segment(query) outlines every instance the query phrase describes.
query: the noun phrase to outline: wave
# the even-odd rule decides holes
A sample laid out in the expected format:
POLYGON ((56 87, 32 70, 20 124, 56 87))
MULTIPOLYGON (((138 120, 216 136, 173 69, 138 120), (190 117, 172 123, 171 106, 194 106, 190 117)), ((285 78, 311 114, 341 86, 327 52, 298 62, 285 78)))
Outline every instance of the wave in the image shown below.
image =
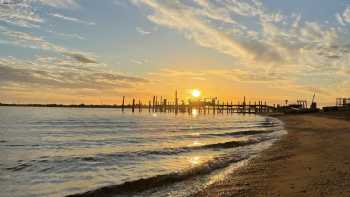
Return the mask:
MULTIPOLYGON (((145 131, 156 131, 154 130, 164 131, 164 128, 170 128, 169 132, 188 131, 196 131, 203 130, 201 131, 216 130, 222 130, 243 129, 269 127, 274 127, 279 126, 279 123, 271 119, 266 118, 264 121, 254 122, 254 124, 248 124, 244 126, 232 126, 224 126, 216 127, 212 127, 205 125, 200 125, 197 127, 192 127, 188 126, 182 127, 178 125, 170 124, 163 124, 155 128, 154 125, 140 125, 136 122, 130 121, 131 122, 125 121, 116 122, 110 121, 51 121, 45 121, 33 122, 33 127, 42 129, 49 128, 51 129, 57 127, 57 128, 74 129, 80 128, 89 129, 97 129, 95 128, 102 129, 100 128, 107 129, 115 129, 117 128, 122 129, 139 128, 145 131)), ((247 123, 248 122, 240 121, 243 123, 247 123)))
POLYGON ((248 130, 244 131, 231 132, 225 133, 216 133, 204 134, 200 134, 200 136, 212 136, 216 137, 227 136, 239 136, 252 135, 263 134, 272 133, 276 131, 277 130, 248 130))
POLYGON ((155 176, 147 178, 143 178, 138 180, 127 182, 117 185, 112 185, 103 187, 83 193, 69 195, 66 197, 92 197, 103 196, 107 197, 112 196, 126 195, 128 196, 142 192, 146 190, 163 186, 182 181, 186 180, 199 175, 207 174, 215 170, 227 167, 228 166, 233 163, 241 161, 249 157, 237 156, 234 157, 230 156, 226 156, 224 157, 219 157, 213 160, 194 168, 192 168, 186 171, 177 173, 173 173, 162 175, 155 176))
POLYGON ((238 129, 236 130, 245 129, 255 128, 253 129, 260 128, 269 128, 276 127, 280 126, 280 124, 274 123, 261 123, 257 125, 238 126, 216 127, 201 127, 181 128, 177 128, 170 132, 185 131, 218 131, 227 130, 231 130, 238 129))
POLYGON ((20 171, 33 165, 29 164, 30 163, 23 163, 21 164, 20 164, 14 167, 6 168, 8 170, 16 172, 16 171, 20 171))
POLYGON ((42 158, 38 160, 32 160, 25 163, 24 164, 22 160, 17 163, 21 163, 13 167, 6 168, 7 170, 14 171, 29 170, 34 169, 40 171, 46 171, 48 167, 58 168, 62 163, 63 167, 69 163, 74 164, 80 164, 85 165, 91 163, 91 164, 98 163, 105 165, 113 165, 117 159, 118 160, 122 158, 132 159, 135 158, 151 156, 168 156, 180 154, 198 150, 213 149, 225 149, 256 144, 266 140, 262 138, 259 140, 232 141, 213 144, 208 144, 200 146, 183 147, 175 148, 167 148, 160 150, 134 151, 136 152, 124 152, 108 154, 98 154, 93 156, 81 157, 68 157, 70 158, 62 157, 58 157, 49 159, 45 158, 42 158))

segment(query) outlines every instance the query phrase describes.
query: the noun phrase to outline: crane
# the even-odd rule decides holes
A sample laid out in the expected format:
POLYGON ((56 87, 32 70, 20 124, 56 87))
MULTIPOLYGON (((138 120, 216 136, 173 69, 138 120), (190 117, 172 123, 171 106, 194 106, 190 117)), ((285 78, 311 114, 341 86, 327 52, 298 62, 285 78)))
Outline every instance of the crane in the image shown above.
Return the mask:
POLYGON ((317 107, 316 103, 315 102, 315 93, 314 93, 311 104, 310 109, 316 109, 317 107))

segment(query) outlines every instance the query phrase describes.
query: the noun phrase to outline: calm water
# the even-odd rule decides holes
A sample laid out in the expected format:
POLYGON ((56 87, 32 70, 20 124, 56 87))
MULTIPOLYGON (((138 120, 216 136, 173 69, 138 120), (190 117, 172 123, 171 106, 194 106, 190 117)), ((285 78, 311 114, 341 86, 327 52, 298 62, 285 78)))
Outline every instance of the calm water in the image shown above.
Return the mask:
POLYGON ((157 187, 139 194, 150 196, 183 196, 200 189, 230 172, 236 167, 243 164, 267 147, 284 133, 281 123, 276 119, 252 115, 196 115, 180 114, 176 118, 174 114, 122 113, 117 109, 79 109, 57 108, 34 108, 0 107, 0 186, 1 196, 61 196, 83 192, 110 185, 117 185, 138 180, 142 178, 147 179, 161 175, 165 175, 169 178, 175 176, 180 177, 176 183, 157 187))

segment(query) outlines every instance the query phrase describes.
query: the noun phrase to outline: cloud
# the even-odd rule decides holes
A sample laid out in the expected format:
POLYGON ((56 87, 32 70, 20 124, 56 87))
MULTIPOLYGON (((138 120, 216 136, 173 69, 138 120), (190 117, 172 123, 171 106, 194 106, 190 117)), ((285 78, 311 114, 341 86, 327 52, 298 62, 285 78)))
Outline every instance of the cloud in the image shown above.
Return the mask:
POLYGON ((153 9, 154 14, 147 16, 154 23, 178 30, 184 33, 188 39, 194 40, 198 44, 203 47, 212 48, 221 52, 227 54, 237 57, 238 56, 243 56, 248 59, 254 58, 252 56, 246 48, 236 40, 232 40, 226 35, 216 30, 198 18, 194 13, 196 13, 194 10, 177 1, 162 1, 162 3, 157 2, 153 1, 139 1, 136 3, 141 3, 153 9))
POLYGON ((242 1, 238 0, 226 1, 214 1, 200 0, 178 1, 142 0, 132 0, 131 2, 143 10, 148 20, 156 24, 182 33, 184 37, 198 45, 232 57, 232 64, 233 70, 224 71, 225 75, 245 83, 255 83, 292 84, 295 89, 305 88, 305 92, 310 87, 316 87, 320 89, 319 79, 322 75, 323 87, 324 91, 334 92, 329 84, 335 85, 341 81, 334 79, 339 77, 343 80, 348 80, 343 77, 349 75, 343 68, 348 66, 350 60, 349 45, 346 33, 341 26, 350 21, 350 8, 346 9, 343 14, 336 15, 339 24, 330 24, 314 21, 309 21, 299 13, 286 14, 268 9, 261 0, 252 0, 242 1))
POLYGON ((69 56, 82 63, 97 63, 95 59, 96 58, 86 56, 86 55, 81 54, 77 53, 63 53, 68 56, 69 56))
POLYGON ((151 34, 151 32, 143 30, 141 27, 138 27, 136 28, 137 32, 138 32, 142 35, 147 35, 151 34))
POLYGON ((61 14, 57 13, 50 13, 49 15, 53 17, 68 21, 82 24, 89 25, 97 25, 93 22, 90 22, 84 21, 80 19, 72 17, 65 16, 61 14))
MULTIPOLYGON (((69 34, 57 32, 41 27, 47 22, 41 17, 46 14, 53 17, 77 23, 89 25, 94 25, 94 23, 81 20, 77 18, 68 17, 58 13, 52 13, 38 12, 37 8, 40 4, 48 6, 63 8, 72 7, 76 7, 78 1, 72 0, 9 0, 0 2, 0 20, 20 27, 32 28, 34 27, 47 33, 50 33, 63 38, 77 39, 84 40, 85 38, 77 34, 69 34)), ((76 50, 68 49, 62 46, 53 43, 49 41, 42 36, 36 36, 33 31, 29 32, 24 30, 21 28, 13 28, 2 26, 0 26, 0 33, 3 37, 1 44, 9 44, 17 47, 28 48, 36 50, 42 50, 62 54, 73 58, 84 63, 96 63, 95 57, 89 53, 83 52, 76 50)))
POLYGON ((131 59, 130 62, 134 64, 142 65, 148 63, 148 60, 146 59, 131 59))
MULTIPOLYGON (((253 69, 257 67, 267 70, 273 67, 288 67, 288 65, 297 65, 314 64, 320 59, 326 58, 326 64, 332 61, 334 55, 320 57, 320 50, 330 50, 332 45, 339 45, 339 30, 335 27, 331 27, 310 21, 302 21, 302 15, 294 13, 290 16, 286 16, 279 12, 274 12, 265 8, 263 3, 257 0, 241 1, 236 0, 215 2, 202 0, 193 0, 191 4, 180 1, 133 0, 132 2, 141 8, 146 8, 147 18, 154 23, 163 26, 182 32, 186 38, 194 42, 203 47, 210 48, 219 52, 230 56, 234 58, 237 66, 247 66, 253 69), (252 29, 242 22, 247 20, 255 25, 259 30, 252 29), (236 29, 230 36, 225 30, 230 28, 236 29), (247 17, 239 23, 234 18, 239 17, 247 17), (219 24, 223 23, 229 24, 222 28, 219 24)), ((344 59, 347 54, 343 53, 337 56, 344 59)))
MULTIPOLYGON (((146 7, 152 10, 151 14, 147 14, 147 18, 154 23, 163 26, 182 32, 186 38, 193 41, 203 47, 210 48, 224 54, 231 56, 236 59, 237 64, 244 65, 250 65, 259 63, 268 65, 285 63, 290 60, 284 58, 287 49, 281 49, 281 46, 276 46, 275 40, 267 42, 265 37, 273 31, 278 32, 279 30, 274 23, 284 23, 287 17, 278 12, 267 12, 263 6, 259 1, 251 1, 247 2, 239 1, 229 1, 215 2, 200 0, 194 0, 192 4, 187 4, 181 1, 163 1, 141 0, 134 0, 133 3, 140 7, 146 7), (237 22, 234 18, 237 15, 245 17, 255 17, 260 24, 263 31, 262 33, 248 28, 245 24, 237 22), (234 29, 233 36, 226 33, 225 30, 230 28, 234 29), (221 28, 218 24, 226 23, 225 28, 221 28)), ((296 29, 301 20, 301 16, 297 16, 293 24, 296 29)))
POLYGON ((18 26, 23 27, 37 27, 44 22, 44 19, 37 13, 35 11, 30 4, 34 1, 16 0, 18 1, 12 0, 6 0, 4 1, 0 1, 0 21, 1 21, 18 26))
POLYGON ((25 89, 39 88, 55 88, 56 90, 65 89, 79 89, 102 90, 113 90, 117 88, 129 88, 141 83, 148 83, 148 80, 138 77, 129 76, 104 69, 101 69, 106 65, 96 64, 90 67, 78 61, 73 61, 69 59, 45 58, 39 58, 33 61, 24 61, 13 58, 0 58, 0 87, 13 87, 20 86, 25 89))
POLYGON ((0 27, 0 34, 5 35, 3 36, 7 37, 10 42, 6 43, 9 44, 16 46, 25 48, 38 49, 48 51, 50 51, 68 56, 69 56, 84 63, 96 63, 95 57, 89 53, 74 50, 68 49, 58 45, 52 43, 46 40, 42 37, 37 37, 30 33, 23 32, 11 30, 5 27, 1 26, 0 27))
POLYGON ((61 38, 73 39, 86 40, 86 38, 78 34, 70 34, 59 32, 58 32, 51 30, 46 30, 46 32, 51 33, 60 37, 61 38))
POLYGON ((79 6, 78 1, 80 0, 39 0, 39 2, 41 2, 43 4, 54 7, 63 8, 78 8, 79 6))
POLYGON ((346 25, 342 17, 338 12, 336 15, 335 14, 338 23, 343 26, 347 26, 346 25))
MULTIPOLYGON (((35 27, 37 28, 46 21, 42 15, 46 12, 42 13, 38 12, 37 7, 43 5, 58 8, 76 8, 80 6, 76 0, 4 0, 0 2, 0 21, 6 22, 6 23, 22 27, 30 28, 35 27)), ((80 21, 74 18, 65 17, 66 20, 80 21)), ((64 18, 64 16, 59 14, 55 14, 59 17, 64 18)))
POLYGON ((350 7, 348 7, 344 10, 343 14, 343 18, 345 22, 350 23, 350 7))

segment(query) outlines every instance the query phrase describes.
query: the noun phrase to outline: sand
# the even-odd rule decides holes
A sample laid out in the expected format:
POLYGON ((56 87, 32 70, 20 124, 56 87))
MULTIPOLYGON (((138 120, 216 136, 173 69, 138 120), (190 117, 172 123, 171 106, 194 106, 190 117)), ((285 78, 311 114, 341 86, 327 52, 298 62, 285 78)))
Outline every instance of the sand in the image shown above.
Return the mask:
POLYGON ((339 114, 331 113, 332 114, 318 113, 320 114, 292 115, 279 116, 278 118, 283 121, 288 132, 281 140, 277 142, 270 148, 259 156, 250 161, 248 165, 239 169, 224 180, 210 186, 194 196, 280 196, 284 197, 289 196, 350 196, 350 115, 346 113, 339 114))

